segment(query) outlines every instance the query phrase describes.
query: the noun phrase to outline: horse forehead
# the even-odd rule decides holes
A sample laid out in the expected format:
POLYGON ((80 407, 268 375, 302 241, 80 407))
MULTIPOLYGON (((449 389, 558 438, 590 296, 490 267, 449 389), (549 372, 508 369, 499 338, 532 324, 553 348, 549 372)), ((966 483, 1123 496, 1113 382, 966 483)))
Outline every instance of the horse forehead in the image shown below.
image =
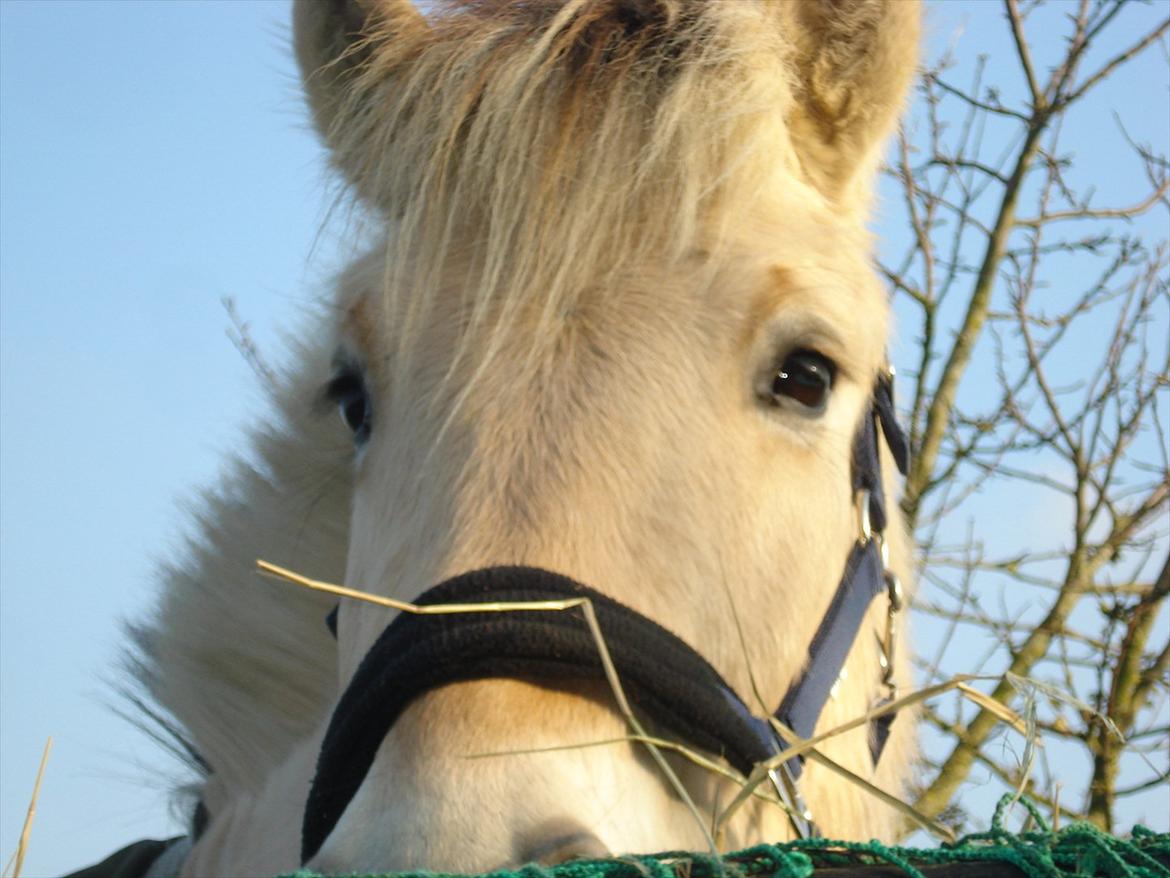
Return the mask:
MULTIPOLYGON (((674 341, 689 344, 696 340, 686 330, 701 331, 707 344, 720 334, 741 343, 784 307, 818 314, 845 335, 882 336, 886 323, 886 304, 868 262, 871 241, 865 230, 840 220, 811 197, 801 198, 801 191, 787 191, 777 208, 746 216, 732 243, 713 254, 698 248, 682 258, 650 263, 632 270, 620 289, 601 290, 583 278, 582 291, 561 304, 567 305, 544 330, 604 335, 606 348, 633 341, 655 350, 674 341)), ((394 296, 387 287, 386 252, 378 247, 352 263, 336 289, 335 323, 340 335, 370 354, 389 353, 402 322, 399 310, 410 308, 410 295, 394 296)), ((445 338, 466 325, 466 313, 479 307, 474 297, 466 294, 467 269, 459 260, 447 270, 453 279, 427 310, 428 318, 413 328, 429 336, 436 331, 445 338)), ((516 314, 521 317, 508 335, 522 334, 535 324, 527 318, 545 309, 536 290, 516 314)))

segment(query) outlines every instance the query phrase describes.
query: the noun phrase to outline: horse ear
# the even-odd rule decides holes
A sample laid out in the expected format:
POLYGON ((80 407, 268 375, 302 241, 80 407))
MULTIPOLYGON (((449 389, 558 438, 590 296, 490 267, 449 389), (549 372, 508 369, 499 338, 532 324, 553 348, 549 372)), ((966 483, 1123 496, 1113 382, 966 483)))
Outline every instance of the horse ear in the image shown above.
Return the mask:
POLYGON ((334 152, 335 161, 352 174, 342 153, 350 145, 339 142, 346 122, 338 117, 347 106, 355 106, 364 84, 358 74, 380 43, 392 40, 414 41, 429 29, 425 19, 410 0, 295 0, 293 15, 294 44, 303 85, 316 128, 334 152))
POLYGON ((792 48, 794 103, 788 123, 796 152, 811 183, 842 211, 863 212, 868 205, 870 181, 880 157, 883 143, 894 127, 917 64, 921 9, 918 0, 802 0, 769 4, 792 48))

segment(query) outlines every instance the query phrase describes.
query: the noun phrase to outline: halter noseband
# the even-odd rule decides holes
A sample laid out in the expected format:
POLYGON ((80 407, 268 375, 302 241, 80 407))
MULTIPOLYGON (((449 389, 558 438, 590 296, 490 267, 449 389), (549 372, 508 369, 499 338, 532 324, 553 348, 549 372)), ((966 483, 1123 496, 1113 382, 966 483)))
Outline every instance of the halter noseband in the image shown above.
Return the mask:
MULTIPOLYGON (((605 678, 593 636, 576 613, 483 613, 398 616, 389 624, 361 662, 331 717, 306 805, 302 830, 302 862, 308 862, 319 850, 362 783, 386 734, 411 701, 433 688, 454 682, 503 677, 555 682, 605 678)), ((616 671, 631 702, 663 728, 699 749, 721 754, 744 775, 790 746, 768 720, 758 717, 705 659, 668 630, 615 600, 559 574, 528 567, 493 567, 462 574, 425 591, 417 604, 535 601, 588 598, 591 602, 616 671)), ((883 534, 887 521, 877 435, 879 426, 900 472, 906 474, 910 449, 894 415, 892 370, 875 385, 871 408, 853 442, 852 483, 859 511, 859 537, 847 557, 844 574, 809 647, 807 661, 773 716, 801 739, 811 737, 826 702, 830 698, 873 598, 884 592, 890 597, 890 614, 881 658, 889 698, 896 696, 893 673, 894 616, 901 608, 901 586, 887 566, 883 534)), ((818 833, 796 787, 804 761, 798 756, 768 774, 802 838, 818 833)), ((893 714, 887 714, 870 725, 870 748, 875 765, 885 744, 893 714)))

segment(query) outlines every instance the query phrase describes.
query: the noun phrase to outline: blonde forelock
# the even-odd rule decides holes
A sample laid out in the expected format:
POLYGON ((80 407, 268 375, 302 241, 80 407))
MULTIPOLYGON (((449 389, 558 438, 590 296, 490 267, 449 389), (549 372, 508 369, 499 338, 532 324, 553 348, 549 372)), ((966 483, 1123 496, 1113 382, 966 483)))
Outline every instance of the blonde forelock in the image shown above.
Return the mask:
POLYGON ((650 260, 671 261, 696 248, 712 254, 739 212, 749 211, 789 149, 782 120, 788 87, 783 47, 752 4, 713 3, 677 8, 666 3, 660 20, 632 23, 615 11, 621 4, 591 0, 562 3, 449 2, 429 19, 429 27, 413 39, 372 26, 328 139, 357 192, 389 215, 391 227, 382 291, 401 355, 440 297, 463 295, 468 328, 500 327, 535 308, 539 322, 570 311, 582 296, 618 288, 622 276, 650 260))

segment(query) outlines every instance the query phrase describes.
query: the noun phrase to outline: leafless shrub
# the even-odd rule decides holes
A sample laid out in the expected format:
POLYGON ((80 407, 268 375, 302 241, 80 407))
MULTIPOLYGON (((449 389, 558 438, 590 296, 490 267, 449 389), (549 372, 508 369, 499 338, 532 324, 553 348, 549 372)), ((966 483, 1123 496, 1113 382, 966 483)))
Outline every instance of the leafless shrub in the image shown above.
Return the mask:
POLYGON ((888 181, 886 228, 901 211, 911 232, 900 252, 887 251, 882 260, 905 335, 900 386, 915 455, 902 504, 922 547, 922 582, 916 604, 920 640, 934 641, 919 659, 925 684, 970 671, 1041 680, 1022 694, 1007 678, 990 694, 1030 717, 1039 735, 1038 765, 997 742, 995 714, 958 699, 926 710, 928 756, 917 807, 925 814, 961 822, 973 781, 1021 790, 1053 811, 1120 831, 1119 801, 1167 784, 1170 732, 1167 538, 1170 485, 1167 414, 1170 397, 1169 166, 1166 141, 1151 146, 1133 142, 1126 120, 1100 98, 1101 84, 1122 82, 1160 105, 1167 101, 1166 7, 1107 0, 1054 4, 1008 0, 991 10, 1003 18, 1003 51, 962 67, 951 52, 925 69, 916 113, 903 130, 888 181), (1069 131, 1087 121, 1120 145, 1108 164, 1079 162, 1069 131), (1142 191, 1112 197, 1121 174, 1142 191))

